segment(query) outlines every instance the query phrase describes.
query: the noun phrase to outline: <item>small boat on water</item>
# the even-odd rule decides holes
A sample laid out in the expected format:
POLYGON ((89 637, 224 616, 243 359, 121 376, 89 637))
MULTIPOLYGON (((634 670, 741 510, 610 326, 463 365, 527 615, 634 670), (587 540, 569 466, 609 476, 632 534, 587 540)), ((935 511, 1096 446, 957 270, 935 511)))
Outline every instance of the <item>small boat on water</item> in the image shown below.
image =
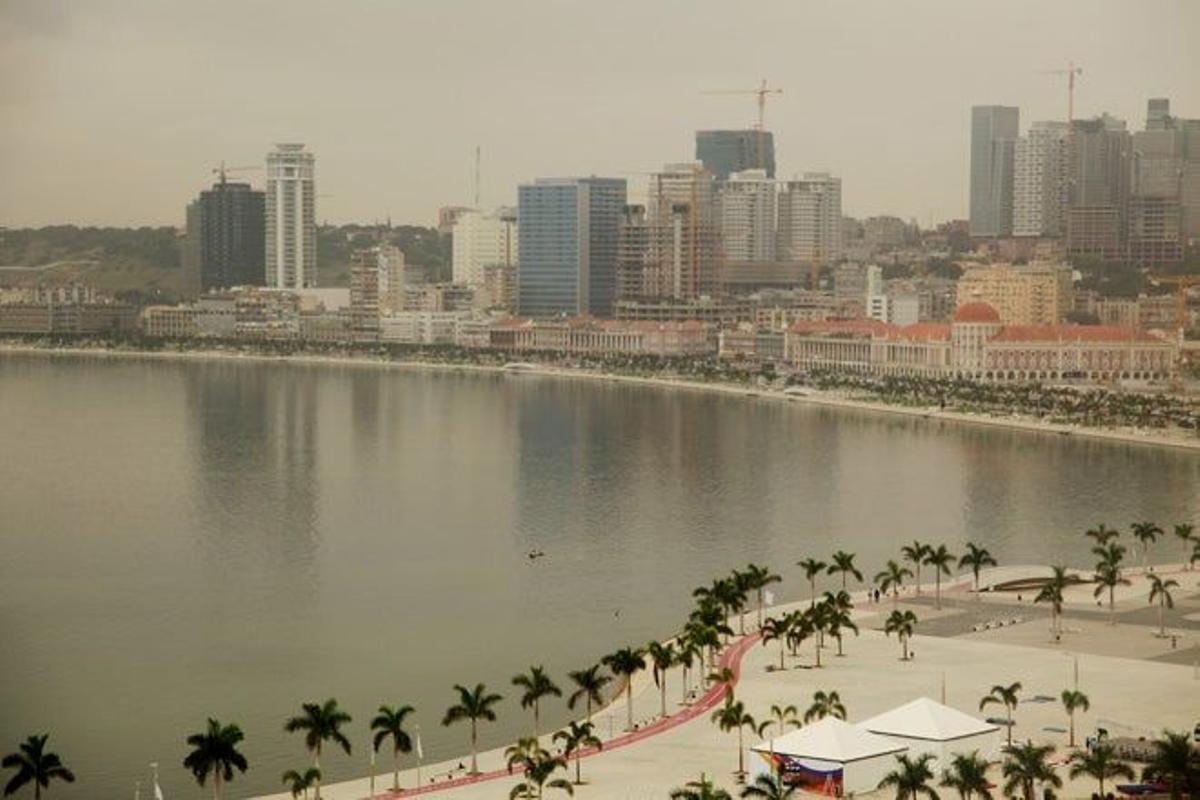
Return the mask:
POLYGON ((526 372, 538 370, 538 365, 526 362, 508 362, 502 368, 507 371, 518 372, 526 372))

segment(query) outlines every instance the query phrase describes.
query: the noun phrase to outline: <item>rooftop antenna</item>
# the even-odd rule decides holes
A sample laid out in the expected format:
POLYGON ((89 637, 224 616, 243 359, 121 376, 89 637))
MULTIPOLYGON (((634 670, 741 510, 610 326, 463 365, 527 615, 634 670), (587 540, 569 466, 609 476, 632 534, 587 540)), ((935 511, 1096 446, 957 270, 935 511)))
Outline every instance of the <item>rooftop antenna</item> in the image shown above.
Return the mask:
POLYGON ((480 209, 480 174, 481 152, 481 148, 478 144, 475 149, 474 189, 474 208, 480 209))

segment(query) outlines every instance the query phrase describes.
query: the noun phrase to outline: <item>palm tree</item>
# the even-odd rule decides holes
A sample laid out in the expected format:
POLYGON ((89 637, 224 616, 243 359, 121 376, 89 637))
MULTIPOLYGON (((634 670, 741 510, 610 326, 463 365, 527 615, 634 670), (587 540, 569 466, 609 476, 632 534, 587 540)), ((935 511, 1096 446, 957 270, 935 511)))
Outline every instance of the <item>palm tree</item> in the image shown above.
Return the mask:
POLYGON ((1047 783, 1056 788, 1060 788, 1063 782, 1047 759, 1055 750, 1054 745, 1038 745, 1028 742, 1007 749, 1007 757, 1002 766, 1002 773, 1005 779, 1002 790, 1005 796, 1014 797, 1019 790, 1024 800, 1034 800, 1034 786, 1038 783, 1047 783))
POLYGON ((592 718, 593 704, 598 706, 604 702, 603 689, 612 681, 611 677, 600 672, 601 665, 595 665, 587 669, 568 672, 568 676, 577 688, 568 698, 568 708, 573 710, 579 700, 583 698, 586 704, 586 720, 590 723, 592 718))
POLYGON ((851 605, 848 593, 840 592, 835 596, 827 593, 825 601, 829 610, 826 619, 828 631, 838 642, 837 655, 843 657, 843 631, 852 630, 857 637, 859 629, 850 612, 851 605))
POLYGON ((1155 543, 1157 537, 1163 533, 1162 529, 1152 522, 1144 521, 1146 522, 1136 522, 1131 525, 1131 529, 1134 536, 1140 542, 1142 553, 1142 562, 1143 572, 1147 567, 1148 549, 1151 544, 1155 543))
MULTIPOLYGON (((788 645, 792 652, 793 657, 798 656, 798 647, 815 633, 812 617, 814 608, 803 612, 797 611, 788 614, 787 619, 788 626, 786 636, 788 645)), ((819 662, 819 651, 817 657, 819 662)))
POLYGON ((1151 587, 1149 598, 1149 604, 1154 605, 1157 598, 1158 604, 1158 611, 1159 633, 1160 637, 1165 636, 1165 629, 1164 612, 1165 608, 1174 608, 1174 602, 1169 589, 1178 587, 1178 582, 1173 579, 1163 580, 1159 575, 1150 575, 1151 587))
POLYGON ((1018 695, 1022 688, 1021 682, 1015 682, 1007 686, 1001 685, 994 685, 988 694, 981 699, 978 710, 982 711, 987 705, 994 703, 1004 705, 1006 712, 1007 746, 1012 747, 1012 733, 1013 721, 1012 716, 1019 702, 1018 695))
POLYGON ((685 633, 679 640, 679 645, 676 655, 676 664, 680 666, 682 671, 681 680, 681 705, 688 705, 688 700, 689 683, 688 678, 689 671, 696 662, 702 659, 702 647, 694 642, 691 637, 685 633))
POLYGON ((1052 634, 1054 641, 1058 641, 1061 635, 1059 624, 1059 618, 1061 614, 1064 600, 1063 591, 1067 581, 1066 570, 1065 566, 1053 566, 1051 577, 1042 587, 1034 599, 1034 603, 1046 602, 1050 604, 1052 609, 1052 634))
POLYGON ((823 647, 824 635, 829 628, 830 622, 830 607, 823 601, 803 614, 809 626, 810 633, 816 635, 816 640, 814 648, 815 658, 815 666, 821 669, 821 651, 823 647))
POLYGON ((1069 747, 1075 748, 1075 714, 1077 710, 1088 711, 1090 707, 1089 698, 1083 692, 1076 690, 1064 690, 1061 695, 1061 700, 1064 707, 1069 716, 1069 747))
POLYGON ((480 720, 495 721, 496 717, 493 707, 503 699, 500 694, 488 693, 483 683, 479 683, 472 689, 468 689, 464 686, 456 684, 453 689, 458 692, 459 701, 447 710, 442 722, 445 727, 464 719, 470 721, 471 765, 471 774, 478 774, 477 759, 477 727, 480 720))
POLYGON ((891 590, 893 594, 894 604, 898 604, 899 591, 902 586, 904 578, 914 576, 912 571, 899 565, 895 560, 889 560, 884 570, 877 573, 874 579, 882 592, 886 594, 891 590))
POLYGON ((1184 797, 1195 797, 1200 790, 1200 750, 1193 746, 1186 732, 1175 732, 1164 730, 1162 737, 1153 742, 1154 751, 1150 760, 1143 769, 1142 780, 1160 782, 1168 786, 1171 800, 1180 800, 1184 797))
POLYGON ((810 557, 800 561, 795 564, 804 570, 806 580, 810 583, 810 607, 815 606, 816 599, 816 593, 815 578, 826 570, 828 566, 825 562, 810 557))
POLYGON ((648 644, 646 651, 651 663, 654 682, 660 690, 660 714, 664 719, 667 715, 666 704, 666 673, 676 662, 676 652, 672 643, 660 643, 655 641, 648 644))
POLYGON ((525 780, 511 788, 509 796, 511 800, 520 796, 542 798, 545 788, 558 788, 570 795, 574 795, 574 788, 569 780, 553 777, 558 770, 567 768, 565 759, 551 754, 539 746, 535 738, 520 739, 516 747, 509 747, 507 752, 510 773, 517 764, 521 765, 525 780))
POLYGON ((191 771, 199 786, 204 786, 210 774, 213 778, 213 797, 220 800, 222 785, 234 779, 234 768, 243 773, 249 768, 245 757, 237 750, 237 746, 245 737, 237 724, 223 725, 216 719, 208 718, 206 730, 187 736, 186 743, 193 748, 184 760, 183 766, 191 771))
POLYGON ((779 641, 780 657, 779 670, 785 670, 785 645, 790 626, 787 619, 768 617, 760 627, 761 641, 764 647, 773 641, 779 641))
POLYGON ((977 597, 979 593, 979 579, 982 569, 989 566, 994 567, 998 565, 996 560, 986 548, 968 542, 966 545, 967 551, 959 560, 958 564, 959 568, 970 567, 973 575, 973 587, 977 597))
POLYGON ((940 782, 941 786, 954 789, 962 800, 971 800, 972 796, 991 800, 991 786, 987 778, 988 761, 979 755, 977 750, 969 754, 959 753, 952 757, 949 768, 943 771, 940 782))
POLYGON ((782 779, 770 774, 760 774, 755 779, 753 783, 742 790, 739 797, 746 798, 758 798, 762 800, 789 800, 794 797, 799 788, 795 785, 785 783, 782 779))
POLYGON ((1189 550, 1193 543, 1194 525, 1190 523, 1181 523, 1174 526, 1174 534, 1182 542, 1184 550, 1184 556, 1183 560, 1185 569, 1190 569, 1189 550))
POLYGON ((287 788, 293 799, 298 798, 302 795, 307 800, 308 792, 319 780, 321 776, 320 770, 310 767, 302 772, 295 770, 288 770, 282 774, 281 781, 287 788))
POLYGON ((1090 529, 1084 535, 1094 539, 1098 546, 1103 547, 1111 540, 1119 537, 1119 531, 1108 528, 1103 524, 1099 524, 1096 528, 1090 529))
POLYGON ((909 610, 902 611, 894 610, 885 622, 884 630, 886 635, 896 633, 902 645, 902 661, 909 661, 908 643, 914 632, 918 619, 915 613, 909 610))
POLYGON ((30 735, 25 741, 19 744, 17 751, 4 756, 0 764, 3 768, 16 770, 16 774, 11 778, 5 787, 4 796, 9 796, 28 783, 33 783, 35 800, 40 800, 42 789, 48 789, 51 781, 57 779, 72 784, 75 780, 75 774, 63 765, 59 755, 45 750, 49 734, 30 735))
POLYGON ((878 785, 878 788, 895 788, 896 800, 918 800, 922 795, 932 800, 939 800, 939 796, 935 789, 928 784, 935 778, 930 765, 934 758, 932 754, 926 753, 914 758, 902 754, 896 757, 897 768, 885 775, 878 785))
POLYGON ((393 791, 399 791, 398 773, 399 769, 398 762, 401 753, 409 753, 412 749, 412 743, 410 735, 403 729, 405 718, 414 712, 413 706, 405 705, 394 709, 386 705, 381 705, 377 715, 371 722, 370 727, 375 733, 373 740, 373 748, 376 753, 385 740, 391 736, 393 743, 393 764, 394 770, 393 791))
MULTIPOLYGON (((351 744, 345 735, 341 733, 340 727, 352 721, 351 715, 339 709, 336 699, 330 698, 324 704, 310 703, 302 704, 302 714, 291 718, 284 725, 285 732, 305 732, 305 746, 314 756, 314 767, 320 770, 320 757, 323 743, 329 740, 342 747, 348 756, 351 752, 351 744)), ((320 800, 321 783, 319 776, 315 785, 315 799, 320 800)))
POLYGON ((645 668, 644 655, 643 650, 626 647, 602 658, 602 663, 608 667, 612 673, 625 679, 625 687, 627 711, 627 730, 633 730, 632 680, 634 675, 645 668))
POLYGON ((520 699, 522 708, 531 708, 533 712, 533 736, 537 739, 540 716, 540 699, 549 696, 562 697, 562 691, 545 672, 544 666, 531 666, 529 674, 520 674, 512 678, 512 685, 524 689, 520 699))
POLYGON ((1130 581, 1123 577, 1120 566, 1126 551, 1124 547, 1115 543, 1110 543, 1104 546, 1094 548, 1093 552, 1099 556, 1100 560, 1097 564, 1094 579, 1096 586, 1093 592, 1093 596, 1098 598, 1103 592, 1108 591, 1109 607, 1109 621, 1111 625, 1116 625, 1115 608, 1115 588, 1119 585, 1129 585, 1130 581))
POLYGON ((861 583, 863 580, 863 575, 854 565, 855 554, 839 550, 831 556, 832 561, 827 571, 830 575, 841 573, 842 578, 841 583, 842 590, 846 590, 847 586, 847 575, 853 575, 856 580, 861 583))
POLYGON ((554 741, 563 743, 563 757, 569 760, 573 754, 575 758, 575 784, 582 784, 580 763, 582 752, 589 749, 603 750, 603 743, 594 733, 593 725, 589 722, 579 723, 572 720, 567 728, 556 732, 553 737, 554 741))
POLYGON ((1114 749, 1110 743, 1102 741, 1089 750, 1078 752, 1072 756, 1069 776, 1074 779, 1084 775, 1097 779, 1099 786, 1099 796, 1103 798, 1105 794, 1105 781, 1116 778, 1134 779, 1134 771, 1126 764, 1116 760, 1114 749))
POLYGON ((717 787, 702 773, 698 781, 689 781, 684 787, 671 790, 669 797, 673 800, 732 800, 731 795, 725 790, 717 787))
POLYGON ((954 562, 954 557, 943 543, 936 548, 928 548, 924 560, 924 564, 935 568, 935 607, 941 609, 940 596, 940 581, 943 574, 948 575, 952 574, 952 566, 954 562))
POLYGON ((743 732, 744 727, 755 728, 754 718, 746 711, 743 702, 733 700, 732 695, 727 695, 723 707, 714 712, 711 716, 712 720, 723 732, 736 731, 738 742, 738 765, 735 774, 739 779, 746 774, 744 767, 743 732))
POLYGON ((818 689, 814 694, 812 703, 805 713, 803 720, 807 723, 827 717, 833 717, 844 720, 847 716, 846 708, 840 699, 839 693, 835 691, 826 692, 818 689))
POLYGON ((772 573, 766 566, 762 566, 751 563, 742 574, 746 579, 746 584, 748 588, 756 593, 756 625, 761 628, 764 600, 764 591, 769 585, 781 582, 782 578, 777 574, 772 573))
POLYGON ((910 545, 906 545, 901 548, 901 553, 905 561, 912 563, 915 567, 915 577, 917 594, 921 593, 920 578, 920 574, 921 566, 927 556, 932 550, 930 546, 915 540, 910 545))
MULTIPOLYGON (((774 724, 777 735, 782 736, 787 728, 800 728, 802 725, 797 707, 791 704, 782 707, 777 704, 772 704, 770 711, 771 719, 763 721, 757 731, 760 737, 774 724)), ((770 737, 772 747, 775 736, 770 737)))

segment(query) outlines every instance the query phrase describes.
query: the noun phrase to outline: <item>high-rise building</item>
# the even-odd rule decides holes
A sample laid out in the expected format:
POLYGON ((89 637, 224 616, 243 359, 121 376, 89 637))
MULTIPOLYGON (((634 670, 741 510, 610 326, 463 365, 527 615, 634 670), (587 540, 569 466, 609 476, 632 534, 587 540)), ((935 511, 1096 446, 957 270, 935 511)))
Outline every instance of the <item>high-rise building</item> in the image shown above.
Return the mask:
POLYGON ((776 171, 773 135, 770 131, 748 130, 709 130, 696 132, 696 160, 701 162, 719 183, 726 180, 730 174, 750 169, 764 169, 768 178, 775 178, 776 171))
POLYGON ((1035 122, 1027 134, 1017 140, 1014 149, 1013 208, 1012 235, 1020 237, 1057 237, 1065 234, 1065 213, 1068 201, 1070 154, 1070 130, 1067 122, 1035 122))
POLYGON ((381 317, 403 310, 405 279, 405 260, 403 252, 393 245, 381 245, 356 251, 352 255, 352 265, 350 275, 350 316, 351 328, 358 339, 378 339, 381 317))
POLYGON ((821 265, 836 262, 842 254, 842 238, 841 179, 822 172, 810 172, 797 179, 786 181, 778 199, 778 235, 777 254, 780 259, 821 265))
POLYGON ((1092 257, 1107 261, 1123 260, 1127 255, 1126 244, 1130 190, 1130 161, 1132 154, 1132 140, 1124 122, 1106 114, 1094 119, 1072 121, 1071 142, 1071 163, 1069 183, 1069 207, 1067 215, 1067 252, 1072 257, 1092 257))
POLYGON ((243 286, 261 286, 264 282, 265 234, 265 194, 247 184, 222 180, 202 192, 187 208, 187 248, 191 267, 197 272, 201 291, 243 286))
POLYGON ((477 291, 483 290, 486 280, 486 272, 489 267, 500 267, 515 270, 518 252, 518 234, 517 209, 509 207, 503 207, 492 211, 472 210, 461 213, 454 222, 452 240, 452 277, 454 282, 470 286, 477 291))
POLYGON ((971 122, 970 201, 969 223, 971 235, 979 237, 1001 237, 1010 235, 1012 230, 1013 178, 1015 145, 1019 132, 1019 109, 1013 106, 973 106, 971 122))
POLYGON ((723 246, 724 259, 727 263, 766 262, 775 260, 777 211, 775 181, 767 176, 765 170, 753 169, 731 174, 721 187, 719 197, 721 242, 723 246))
POLYGON ((666 164, 662 170, 650 176, 647 192, 647 248, 642 271, 642 290, 645 297, 690 299, 714 294, 717 289, 720 254, 720 235, 717 208, 716 183, 712 174, 699 162, 666 164))
POLYGON ((611 316, 615 299, 619 233, 626 197, 625 179, 589 177, 585 178, 546 178, 518 187, 518 259, 516 289, 518 313, 529 316, 592 314, 605 317, 611 316))
POLYGON ((316 244, 314 155, 305 151, 305 144, 284 143, 276 145, 276 149, 267 155, 266 218, 266 285, 275 288, 310 288, 317 286, 317 257, 316 244))
POLYGON ((624 209, 619 230, 618 257, 618 277, 617 296, 618 300, 633 300, 651 296, 651 289, 647 269, 650 252, 650 238, 651 228, 648 221, 646 207, 640 204, 628 204, 624 209))

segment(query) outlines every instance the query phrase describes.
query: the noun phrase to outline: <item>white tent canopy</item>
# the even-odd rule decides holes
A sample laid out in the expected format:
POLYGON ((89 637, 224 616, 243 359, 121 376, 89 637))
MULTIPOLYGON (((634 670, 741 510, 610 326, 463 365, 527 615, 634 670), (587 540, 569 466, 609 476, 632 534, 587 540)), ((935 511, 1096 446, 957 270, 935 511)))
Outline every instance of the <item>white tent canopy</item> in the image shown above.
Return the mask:
POLYGON ((791 782, 804 786, 811 791, 823 791, 827 793, 845 793, 866 791, 876 788, 883 776, 894 767, 894 756, 908 750, 905 744, 878 735, 833 717, 827 717, 815 723, 777 738, 754 745, 751 750, 763 756, 765 773, 767 761, 773 756, 780 772, 791 782))
POLYGON ((941 760, 949 755, 979 750, 983 756, 994 756, 999 727, 925 697, 921 697, 901 706, 858 723, 859 727, 870 732, 890 737, 907 745, 916 753, 930 752, 941 760))

